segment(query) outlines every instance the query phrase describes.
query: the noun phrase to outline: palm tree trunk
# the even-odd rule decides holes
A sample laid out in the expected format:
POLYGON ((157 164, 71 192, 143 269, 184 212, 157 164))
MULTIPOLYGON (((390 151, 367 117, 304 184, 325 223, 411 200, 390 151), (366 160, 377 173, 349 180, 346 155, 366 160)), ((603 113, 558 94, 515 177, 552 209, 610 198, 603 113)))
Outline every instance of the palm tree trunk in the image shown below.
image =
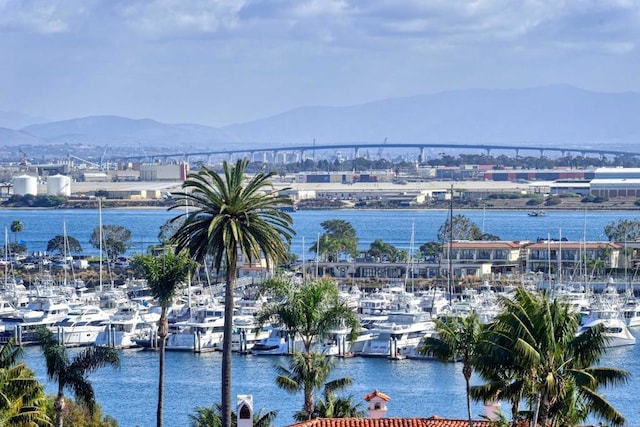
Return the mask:
POLYGON ((63 393, 63 388, 59 384, 59 389, 58 394, 54 403, 54 407, 56 414, 56 421, 55 423, 56 427, 63 427, 63 412, 65 405, 65 401, 63 393))
POLYGON ((166 316, 166 312, 167 308, 163 306, 162 308, 161 317, 159 321, 158 338, 160 342, 159 367, 158 396, 157 413, 157 427, 163 427, 163 403, 164 381, 165 360, 166 346, 166 340, 168 333, 168 320, 166 316))
MULTIPOLYGON (((309 380, 304 386, 305 401, 304 405, 305 411, 307 415, 307 419, 311 419, 315 409, 314 405, 313 394, 313 389, 314 385, 309 380)), ((310 348, 305 352, 305 362, 307 365, 307 372, 310 373, 314 369, 312 359, 310 348)))
POLYGON ((470 376, 471 378, 470 366, 468 369, 465 365, 464 370, 464 374, 466 385, 466 393, 467 407, 468 415, 469 427, 473 427, 472 415, 471 411, 470 390, 470 376))
POLYGON ((222 396, 222 421, 224 427, 230 427, 232 414, 231 401, 232 340, 232 333, 233 311, 234 304, 233 299, 233 292, 235 284, 235 277, 237 261, 237 255, 234 249, 234 254, 228 253, 227 256, 226 285, 225 292, 225 316, 223 337, 222 374, 221 372, 222 388, 221 392, 222 396))

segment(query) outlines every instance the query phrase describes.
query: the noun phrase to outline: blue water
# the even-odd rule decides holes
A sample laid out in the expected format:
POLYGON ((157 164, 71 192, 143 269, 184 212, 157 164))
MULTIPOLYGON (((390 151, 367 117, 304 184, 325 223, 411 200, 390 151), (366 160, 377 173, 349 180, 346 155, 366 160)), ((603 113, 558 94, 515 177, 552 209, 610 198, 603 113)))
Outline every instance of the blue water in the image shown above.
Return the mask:
MULTIPOLYGON (((366 249, 374 239, 381 239, 400 248, 410 248, 412 224, 415 230, 414 239, 416 248, 424 242, 435 241, 440 226, 446 221, 448 214, 447 210, 395 210, 391 211, 377 210, 338 210, 332 211, 320 210, 316 211, 299 211, 292 214, 297 235, 292 243, 292 251, 299 256, 309 256, 308 250, 323 230, 320 224, 327 219, 341 219, 350 222, 354 227, 360 240, 360 247, 366 249)), ((530 217, 524 211, 488 211, 468 210, 454 213, 465 215, 487 233, 495 234, 505 240, 534 240, 539 237, 566 238, 570 240, 605 240, 604 227, 612 221, 620 219, 640 219, 640 212, 632 211, 591 212, 575 211, 550 212, 546 217, 530 217)), ((97 210, 0 210, 0 226, 9 229, 12 220, 21 220, 25 229, 17 237, 26 243, 30 251, 44 251, 49 239, 62 232, 66 224, 67 235, 77 238, 85 253, 97 254, 98 250, 89 244, 92 229, 100 224, 97 210)), ((160 225, 175 215, 176 211, 145 209, 104 209, 102 215, 103 224, 123 225, 132 231, 132 236, 130 253, 145 252, 148 246, 156 243, 160 225)), ((13 241, 14 235, 9 233, 9 240, 13 241)))
MULTIPOLYGON (((453 418, 466 418, 465 384, 460 364, 445 364, 435 361, 389 361, 385 359, 352 358, 338 359, 333 378, 349 376, 355 379, 347 391, 359 403, 367 393, 377 389, 389 395, 388 416, 421 417, 436 415, 453 418)), ((104 368, 90 376, 97 398, 105 413, 114 416, 122 427, 154 425, 157 401, 158 355, 152 352, 126 350, 121 353, 121 369, 104 368)), ((220 399, 220 365, 221 357, 220 353, 198 354, 168 352, 166 362, 165 395, 165 426, 186 426, 196 406, 209 406, 220 399)), ((287 394, 275 386, 274 363, 286 363, 286 358, 235 355, 233 361, 233 394, 253 394, 255 409, 278 410, 277 426, 293 424, 292 415, 303 406, 303 394, 287 394)), ((627 418, 629 426, 640 426, 640 408, 637 404, 637 396, 640 389, 640 345, 611 349, 602 362, 604 366, 624 368, 634 374, 628 385, 604 390, 606 397, 627 418)), ((26 349, 25 361, 35 370, 40 381, 46 381, 44 362, 38 348, 30 347, 26 349)), ((483 413, 482 405, 474 404, 472 412, 476 417, 483 413)), ((55 391, 55 384, 48 384, 47 391, 52 395, 55 391)), ((507 412, 511 409, 504 406, 503 410, 507 412)))
MULTIPOLYGON (((355 382, 348 390, 357 401, 376 388, 390 395, 388 416, 425 416, 466 417, 465 388, 460 365, 408 360, 393 362, 382 359, 338 359, 334 377, 351 376, 355 382)), ((328 219, 342 219, 352 223, 360 239, 360 247, 365 248, 375 239, 379 238, 396 246, 406 248, 410 246, 412 224, 415 228, 415 246, 436 239, 438 229, 447 218, 447 211, 400 210, 396 211, 300 211, 293 214, 297 234, 291 250, 303 256, 322 230, 320 223, 328 219)), ((123 351, 121 370, 104 369, 91 375, 97 398, 105 413, 114 416, 123 427, 154 425, 157 400, 157 354, 137 351, 123 351)), ((604 227, 612 221, 620 219, 639 219, 639 212, 550 212, 548 216, 533 218, 521 211, 462 211, 488 233, 495 234, 506 240, 520 240, 544 237, 597 240, 605 240, 604 227)), ((167 353, 165 405, 165 426, 187 426, 196 406, 208 406, 220 399, 220 354, 167 353)), ((98 253, 88 243, 92 228, 98 225, 98 212, 93 210, 0 210, 0 226, 8 227, 16 218, 24 223, 24 231, 18 238, 26 243, 30 251, 44 250, 49 239, 62 232, 65 222, 68 234, 78 239, 87 253, 98 253)), ((292 414, 302 407, 302 395, 289 395, 275 387, 274 363, 284 363, 286 359, 265 357, 235 356, 233 363, 233 394, 253 394, 255 408, 279 411, 276 426, 292 424, 292 414)), ((636 403, 640 388, 640 345, 610 350, 602 364, 629 370, 634 375, 627 385, 606 390, 605 395, 627 418, 629 426, 640 427, 640 408, 636 403)), ((147 246, 156 243, 159 227, 175 213, 162 210, 137 210, 103 210, 103 224, 124 225, 132 230, 132 253, 146 251, 147 246)), ((25 358, 41 380, 46 381, 44 362, 38 348, 27 348, 25 358)), ((476 404, 473 408, 473 415, 482 414, 482 407, 476 404)), ((48 393, 55 393, 54 384, 47 384, 48 393)))

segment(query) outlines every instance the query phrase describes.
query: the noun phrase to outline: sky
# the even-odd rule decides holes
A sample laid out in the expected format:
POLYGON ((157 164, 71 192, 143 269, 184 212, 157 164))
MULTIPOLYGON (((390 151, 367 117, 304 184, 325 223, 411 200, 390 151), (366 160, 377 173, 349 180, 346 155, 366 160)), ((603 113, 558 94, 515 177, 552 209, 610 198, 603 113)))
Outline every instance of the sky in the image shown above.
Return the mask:
POLYGON ((219 126, 265 118, 300 106, 347 106, 388 98, 473 88, 523 88, 562 83, 601 92, 640 91, 640 0, 157 0, 0 0, 0 111, 13 111, 54 121, 96 115, 116 115, 136 119, 149 118, 168 123, 192 123, 219 126))

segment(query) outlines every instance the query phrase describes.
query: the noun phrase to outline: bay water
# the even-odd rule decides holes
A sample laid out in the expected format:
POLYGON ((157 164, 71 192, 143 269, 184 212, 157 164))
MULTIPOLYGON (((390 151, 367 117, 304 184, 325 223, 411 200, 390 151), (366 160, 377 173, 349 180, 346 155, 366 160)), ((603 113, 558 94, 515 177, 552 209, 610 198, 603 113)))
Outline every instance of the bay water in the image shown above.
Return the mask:
MULTIPOLYGON (((466 418, 465 388, 460 364, 444 364, 434 361, 389 361, 385 359, 351 358, 337 360, 333 378, 349 376, 355 379, 348 391, 358 403, 368 393, 377 389, 391 396, 388 416, 425 417, 436 415, 454 418, 466 418)), ((374 240, 379 238, 400 248, 409 248, 412 228, 416 247, 423 243, 436 240, 438 230, 447 218, 449 212, 440 210, 382 210, 368 211, 341 210, 337 211, 299 211, 292 214, 297 235, 292 243, 292 251, 302 257, 312 258, 308 250, 323 230, 320 224, 328 219, 342 219, 353 224, 364 250, 374 240)), ((121 353, 121 369, 106 368, 90 375, 97 397, 105 413, 115 417, 122 427, 154 426, 157 398, 158 354, 153 352, 126 350, 121 353)), ((529 240, 565 237, 570 240, 606 240, 604 226, 620 219, 639 219, 639 212, 552 211, 546 217, 530 217, 523 211, 470 211, 454 212, 467 216, 486 232, 500 236, 503 240, 529 240)), ((165 426, 189 426, 189 415, 195 413, 196 406, 209 406, 220 400, 220 354, 167 353, 165 403, 165 426)), ((48 240, 64 231, 79 240, 86 254, 97 254, 97 250, 88 244, 92 229, 99 224, 98 212, 94 210, 0 210, 0 225, 8 228, 13 220, 21 220, 25 230, 15 237, 26 244, 29 251, 44 251, 48 240)), ((303 406, 302 394, 290 395, 276 387, 274 364, 286 364, 286 358, 235 355, 233 362, 233 394, 253 394, 255 409, 278 410, 277 427, 293 423, 292 414, 303 406)), ((631 381, 626 385, 604 390, 605 395, 627 418, 629 426, 640 427, 640 405, 636 404, 640 389, 640 347, 636 345, 609 350, 601 364, 626 369, 632 373, 631 381)), ((177 213, 151 209, 105 209, 102 213, 102 224, 124 225, 132 231, 132 245, 128 254, 145 252, 148 246, 156 243, 159 226, 177 213)), ((44 361, 38 348, 26 348, 25 359, 47 387, 48 393, 55 393, 55 384, 47 382, 44 361)), ((478 417, 483 410, 481 405, 474 403, 473 414, 478 417)), ((14 236, 9 232, 8 239, 13 242, 14 236)))

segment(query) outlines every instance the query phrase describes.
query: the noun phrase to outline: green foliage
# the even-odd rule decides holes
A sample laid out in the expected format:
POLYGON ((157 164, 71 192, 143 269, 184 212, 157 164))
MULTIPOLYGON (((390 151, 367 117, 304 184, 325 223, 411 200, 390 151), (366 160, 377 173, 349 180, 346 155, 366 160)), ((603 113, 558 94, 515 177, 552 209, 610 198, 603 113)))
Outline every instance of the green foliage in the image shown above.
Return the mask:
MULTIPOLYGON (((189 415, 191 427, 223 427, 222 418, 222 409, 220 404, 216 403, 211 407, 196 407, 195 409, 196 413, 189 415)), ((261 409, 259 412, 253 414, 253 427, 271 427, 277 415, 277 411, 271 411, 267 412, 261 409)), ((236 413, 232 411, 231 416, 231 427, 237 427, 237 417, 236 413)))
POLYGON ((450 237, 454 240, 501 240, 497 236, 489 235, 484 235, 479 227, 467 217, 463 215, 454 215, 451 220, 447 219, 444 224, 440 228, 437 237, 439 242, 444 243, 449 241, 450 237), (483 234, 486 238, 483 239, 483 234))
MULTIPOLYGON (((124 253, 132 246, 131 239, 131 231, 126 227, 119 225, 102 225, 102 249, 106 254, 108 259, 115 259, 119 255, 124 253)), ((90 240, 90 243, 97 249, 101 248, 100 241, 100 227, 98 226, 93 229, 90 240)))
POLYGON ((75 253, 82 252, 82 248, 81 245, 77 239, 71 236, 66 236, 66 244, 65 241, 65 236, 61 235, 57 235, 48 241, 47 246, 47 252, 62 254, 69 253, 75 253))
POLYGON ((543 202, 542 198, 536 197, 538 198, 533 198, 529 199, 526 203, 526 206, 538 206, 542 204, 543 202))
POLYGON ((176 232, 181 227, 184 222, 184 218, 181 218, 175 219, 170 219, 160 226, 160 229, 157 237, 161 245, 165 246, 171 244, 172 239, 176 232))
POLYGON ((525 197, 529 197, 528 196, 521 193, 515 192, 504 192, 500 193, 493 193, 488 195, 486 199, 494 199, 492 200, 500 199, 504 200, 505 199, 511 200, 518 199, 525 197))
POLYGON ((503 309, 495 318, 494 322, 486 328, 476 350, 475 369, 487 383, 472 387, 471 392, 475 399, 494 399, 498 396, 512 404, 512 415, 514 419, 520 412, 519 407, 521 403, 529 404, 530 419, 533 425, 578 425, 590 416, 606 420, 617 426, 624 425, 624 417, 597 391, 601 387, 626 383, 630 375, 627 371, 601 366, 600 359, 605 350, 606 339, 603 327, 590 329, 578 335, 579 315, 567 304, 555 299, 551 300, 546 293, 537 293, 518 288, 513 298, 501 297, 503 309))
POLYGON ((370 244, 370 248, 368 252, 370 256, 386 261, 395 262, 398 258, 399 252, 397 248, 390 244, 385 242, 381 239, 377 239, 370 244))
POLYGON ((427 261, 431 261, 436 260, 440 256, 442 249, 442 244, 439 242, 429 242, 422 244, 419 248, 419 252, 427 261))
POLYGON ((66 203, 67 199, 66 197, 49 195, 39 195, 35 196, 30 194, 22 196, 18 195, 13 195, 3 203, 4 206, 17 207, 56 207, 66 203))
POLYGON ((58 386, 58 392, 55 400, 54 407, 56 414, 56 426, 63 427, 62 417, 66 404, 64 392, 67 388, 73 392, 77 400, 85 406, 91 414, 96 408, 95 394, 92 386, 86 377, 91 373, 102 367, 109 365, 115 367, 119 367, 119 354, 115 349, 104 347, 88 347, 78 352, 70 359, 65 347, 57 341, 53 333, 47 328, 43 326, 37 330, 39 343, 44 355, 46 366, 47 376, 52 380, 56 381, 58 386))
POLYGON ((290 197, 274 190, 270 179, 275 174, 259 172, 249 179, 245 174, 249 159, 239 159, 234 166, 223 161, 223 175, 204 166, 199 173, 191 173, 183 184, 183 192, 177 193, 174 198, 176 204, 169 209, 183 209, 186 204, 194 209, 179 216, 175 219, 184 218, 184 222, 175 233, 173 241, 177 252, 186 251, 195 261, 202 262, 209 256, 216 271, 225 270, 225 317, 223 333, 223 345, 221 383, 222 420, 225 426, 231 425, 232 313, 239 252, 248 262, 264 258, 268 266, 279 263, 286 258, 292 238, 295 233, 291 226, 293 221, 291 216, 281 210, 282 206, 289 206, 293 203, 290 197))
POLYGON ((320 236, 319 241, 314 244, 309 248, 310 252, 318 252, 319 255, 323 255, 328 259, 334 261, 338 259, 341 254, 348 255, 354 258, 358 253, 358 239, 354 228, 349 222, 342 220, 335 219, 322 222, 321 225, 325 232, 320 236))
POLYGON ((602 196, 595 196, 591 194, 588 195, 581 200, 582 203, 603 203, 609 200, 607 199, 609 198, 602 196))
POLYGON ((96 198, 109 198, 109 193, 107 190, 101 189, 103 190, 96 190, 94 194, 96 198))
POLYGON ((620 242, 629 241, 634 241, 640 239, 640 220, 634 219, 630 220, 624 219, 613 221, 604 227, 604 232, 610 241, 620 242))
MULTIPOLYGON (((116 419, 108 415, 103 416, 100 404, 95 404, 93 413, 84 405, 74 400, 69 399, 65 401, 65 407, 63 415, 63 424, 75 427, 118 427, 118 423, 116 419)), ((48 396, 46 407, 47 416, 51 419, 56 419, 55 402, 56 396, 48 396)))
POLYGON ((550 196, 545 202, 545 206, 556 206, 561 204, 562 203, 562 199, 558 196, 550 196))
POLYGON ((466 384, 468 418, 471 423, 470 382, 474 364, 476 359, 476 350, 481 338, 481 326, 477 314, 471 314, 464 317, 448 317, 443 321, 436 319, 435 321, 437 334, 425 339, 419 349, 421 354, 432 355, 442 361, 450 362, 458 360, 462 361, 462 370, 466 384))
POLYGON ((12 340, 0 347, 0 426, 22 426, 39 425, 51 425, 45 409, 46 401, 42 385, 37 380, 33 371, 27 367, 25 363, 19 361, 22 355, 22 348, 16 346, 12 340))

